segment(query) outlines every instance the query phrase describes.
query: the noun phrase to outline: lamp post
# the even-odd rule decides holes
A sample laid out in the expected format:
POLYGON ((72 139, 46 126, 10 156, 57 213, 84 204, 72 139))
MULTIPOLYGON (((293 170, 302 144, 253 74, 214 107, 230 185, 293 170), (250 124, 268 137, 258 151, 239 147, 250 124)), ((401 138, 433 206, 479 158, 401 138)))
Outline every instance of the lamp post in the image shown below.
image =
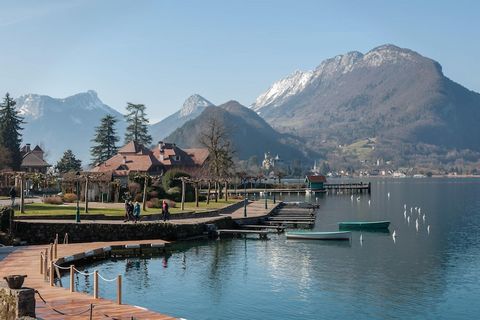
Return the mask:
POLYGON ((77 172, 76 175, 76 192, 77 196, 76 211, 75 219, 78 224, 80 221, 80 210, 79 206, 80 190, 80 172, 77 172))
POLYGON ((264 183, 264 191, 265 205, 265 209, 269 209, 267 207, 267 200, 266 185, 267 179, 265 176, 264 183))
POLYGON ((244 183, 244 217, 247 217, 247 202, 248 202, 247 198, 246 187, 247 179, 245 178, 243 179, 244 183))

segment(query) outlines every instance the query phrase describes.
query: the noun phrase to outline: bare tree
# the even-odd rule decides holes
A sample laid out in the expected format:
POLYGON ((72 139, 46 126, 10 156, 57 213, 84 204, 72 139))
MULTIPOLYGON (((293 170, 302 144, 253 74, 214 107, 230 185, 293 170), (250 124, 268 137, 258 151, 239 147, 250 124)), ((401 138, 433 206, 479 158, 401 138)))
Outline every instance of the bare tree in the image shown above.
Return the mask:
POLYGON ((200 136, 199 141, 209 152, 209 157, 207 161, 207 171, 209 176, 209 180, 215 180, 216 198, 217 200, 219 189, 218 182, 221 181, 223 182, 228 180, 232 176, 233 164, 233 153, 232 144, 229 138, 228 133, 221 120, 216 117, 211 117, 209 120, 205 129, 200 136))

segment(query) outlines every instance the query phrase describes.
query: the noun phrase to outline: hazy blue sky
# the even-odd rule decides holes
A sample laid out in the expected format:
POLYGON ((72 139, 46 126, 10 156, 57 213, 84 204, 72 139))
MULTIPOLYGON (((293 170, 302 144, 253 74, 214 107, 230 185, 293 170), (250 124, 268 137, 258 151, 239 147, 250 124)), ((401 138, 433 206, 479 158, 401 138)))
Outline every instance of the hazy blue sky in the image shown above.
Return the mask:
POLYGON ((8 1, 0 0, 0 95, 9 90, 13 96, 29 93, 45 94, 55 97, 64 97, 93 88, 105 103, 123 112, 127 101, 146 104, 152 120, 159 120, 177 110, 189 95, 197 92, 217 105, 233 98, 248 106, 275 81, 297 70, 313 69, 324 59, 353 50, 365 52, 381 44, 390 43, 412 49, 441 63, 446 76, 474 91, 480 92, 480 2, 476 1, 283 1, 248 1, 244 0, 198 1, 134 1, 108 0, 8 1))

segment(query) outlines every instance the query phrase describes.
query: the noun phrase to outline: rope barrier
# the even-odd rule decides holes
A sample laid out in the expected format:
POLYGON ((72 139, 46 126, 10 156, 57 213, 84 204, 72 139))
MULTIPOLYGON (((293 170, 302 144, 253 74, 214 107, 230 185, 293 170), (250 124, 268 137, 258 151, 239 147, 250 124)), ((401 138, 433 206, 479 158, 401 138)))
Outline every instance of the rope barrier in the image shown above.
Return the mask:
POLYGON ((63 267, 54 263, 53 264, 54 266, 60 269, 64 270, 68 270, 71 268, 69 267, 63 267))
POLYGON ((116 281, 117 279, 118 278, 107 279, 102 276, 100 275, 102 274, 98 274, 99 277, 103 280, 109 282, 116 281))
POLYGON ((73 268, 74 270, 75 271, 80 274, 85 276, 89 276, 94 274, 94 272, 88 273, 88 272, 86 273, 82 272, 75 268, 73 268))
POLYGON ((39 297, 43 302, 48 307, 55 312, 61 315, 72 317, 70 316, 78 316, 83 314, 92 310, 94 306, 92 303, 89 308, 85 310, 78 313, 73 314, 69 314, 56 309, 49 304, 47 302, 42 296, 38 290, 35 290, 35 293, 37 293, 39 297))

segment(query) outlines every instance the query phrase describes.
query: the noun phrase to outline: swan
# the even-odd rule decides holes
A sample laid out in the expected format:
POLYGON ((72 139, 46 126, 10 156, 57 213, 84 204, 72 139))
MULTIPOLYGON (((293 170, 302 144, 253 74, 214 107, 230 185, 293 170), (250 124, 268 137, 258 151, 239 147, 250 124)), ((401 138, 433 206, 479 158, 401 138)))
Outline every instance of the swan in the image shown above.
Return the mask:
POLYGON ((410 216, 408 216, 407 219, 407 223, 410 224, 410 216))
POLYGON ((360 234, 360 243, 364 242, 363 241, 363 234, 360 234))
POLYGON ((405 210, 403 214, 405 219, 407 218, 406 213, 406 212, 405 210))
POLYGON ((392 234, 392 238, 394 238, 395 240, 396 236, 396 231, 394 230, 392 234))
POLYGON ((428 225, 427 228, 427 232, 429 235, 430 231, 430 225, 428 225))
POLYGON ((368 204, 370 207, 371 203, 371 200, 368 200, 368 204))
POLYGON ((390 192, 388 192, 387 195, 388 198, 390 198, 390 192))
POLYGON ((423 218, 422 216, 424 222, 425 222, 426 216, 427 215, 423 214, 423 218))

